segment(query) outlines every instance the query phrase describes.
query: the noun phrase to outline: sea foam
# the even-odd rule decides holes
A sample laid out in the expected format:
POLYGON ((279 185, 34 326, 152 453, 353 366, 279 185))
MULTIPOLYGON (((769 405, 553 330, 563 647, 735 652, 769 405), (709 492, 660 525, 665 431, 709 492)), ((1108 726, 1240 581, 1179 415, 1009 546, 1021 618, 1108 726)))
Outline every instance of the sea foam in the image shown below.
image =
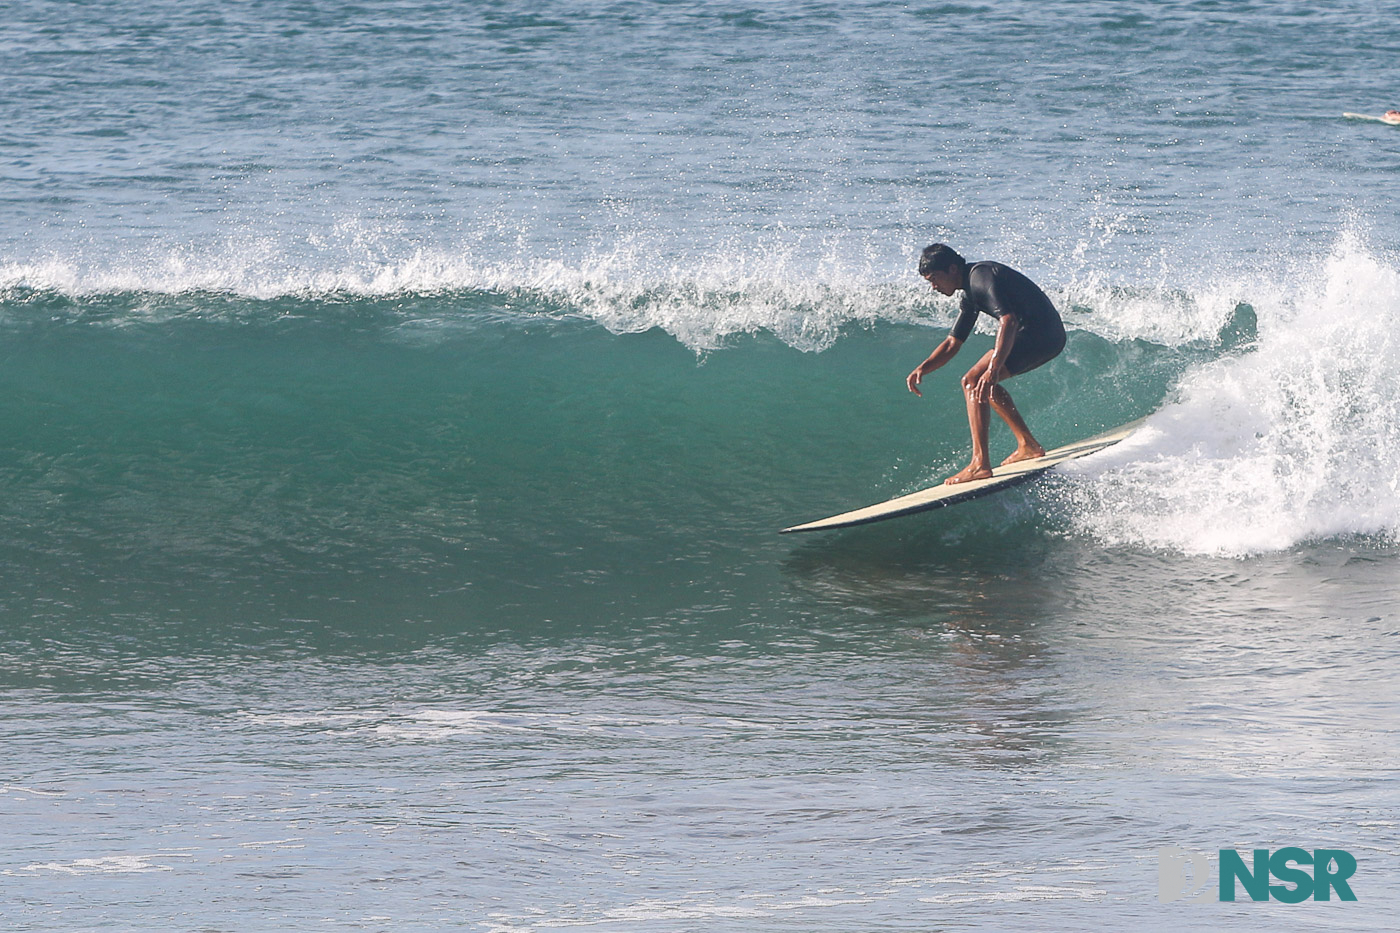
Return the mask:
MULTIPOLYGON (((782 233, 681 252, 636 232, 548 256, 522 243, 504 246, 502 235, 470 237, 448 245, 416 245, 396 231, 376 231, 348 222, 314 243, 291 244, 271 236, 231 235, 215 245, 153 245, 121 253, 75 250, 0 262, 0 302, 8 319, 27 295, 56 293, 81 303, 110 296, 177 297, 197 306, 204 294, 251 301, 364 299, 397 302, 407 298, 494 295, 507 299, 521 317, 542 315, 591 321, 619 335, 661 330, 697 353, 722 349, 739 337, 766 333, 803 352, 826 351, 851 329, 903 323, 942 331, 952 324, 958 301, 933 294, 913 271, 921 241, 876 246, 842 237, 782 233)), ((1038 269, 1033 259, 1023 266, 1064 310, 1068 326, 1115 342, 1143 340, 1167 346, 1213 340, 1245 297, 1245 286, 1227 276, 1183 284, 1167 269, 1157 267, 1148 280, 1121 282, 1095 271, 1083 256, 1059 268, 1038 269)), ((150 315, 149 303, 133 299, 134 315, 150 315)), ((441 317, 441 303, 428 313, 441 317)))
POLYGON ((1315 267, 1306 266, 1255 299, 1259 336, 1254 345, 1192 369, 1182 379, 1171 401, 1152 417, 1138 438, 1073 469, 1067 514, 1073 529, 1108 543, 1170 549, 1188 553, 1234 556, 1284 549, 1303 542, 1347 535, 1394 537, 1400 529, 1400 279, 1396 266, 1347 237, 1315 267))

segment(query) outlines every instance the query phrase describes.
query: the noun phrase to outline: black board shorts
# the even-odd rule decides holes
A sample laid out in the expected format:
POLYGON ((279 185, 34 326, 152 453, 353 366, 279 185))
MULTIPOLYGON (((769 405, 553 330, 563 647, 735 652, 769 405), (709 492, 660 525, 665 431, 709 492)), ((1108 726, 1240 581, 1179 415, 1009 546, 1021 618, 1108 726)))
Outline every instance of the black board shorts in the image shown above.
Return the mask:
POLYGON ((1038 326, 1029 326, 1020 329, 1004 367, 1009 375, 1017 375, 1035 369, 1057 356, 1064 348, 1066 341, 1066 333, 1060 321, 1056 319, 1052 321, 1038 322, 1038 326))

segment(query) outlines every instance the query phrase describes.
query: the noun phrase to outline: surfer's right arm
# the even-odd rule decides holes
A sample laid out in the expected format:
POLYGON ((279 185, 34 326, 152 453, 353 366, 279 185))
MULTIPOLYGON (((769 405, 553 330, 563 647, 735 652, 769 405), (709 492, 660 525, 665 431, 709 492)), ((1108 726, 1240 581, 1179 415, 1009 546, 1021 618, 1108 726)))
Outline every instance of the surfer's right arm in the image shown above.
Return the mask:
POLYGON ((963 341, 950 334, 944 339, 927 359, 910 373, 906 380, 909 390, 922 398, 922 394, 918 388, 923 376, 938 369, 955 356, 962 345, 963 341))

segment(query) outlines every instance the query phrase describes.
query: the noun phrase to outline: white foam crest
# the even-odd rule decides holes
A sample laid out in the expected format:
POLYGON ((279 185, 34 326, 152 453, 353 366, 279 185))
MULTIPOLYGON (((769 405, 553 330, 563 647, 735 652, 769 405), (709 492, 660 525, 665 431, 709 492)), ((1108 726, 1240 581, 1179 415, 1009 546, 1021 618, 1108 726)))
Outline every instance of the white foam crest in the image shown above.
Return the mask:
POLYGON ((502 279, 501 270, 473 262, 472 256, 416 250, 395 259, 344 258, 325 265, 298 259, 285 253, 274 240, 244 240, 205 250, 175 248, 114 263, 92 263, 56 255, 37 259, 0 263, 0 293, 22 289, 52 291, 78 298, 123 292, 162 295, 216 293, 259 299, 346 294, 355 296, 378 297, 410 293, 430 294, 454 289, 495 287, 502 279))
POLYGON ((939 303, 911 274, 894 283, 876 269, 871 258, 841 259, 836 245, 798 246, 771 243, 746 249, 730 247, 699 255, 674 254, 634 236, 566 258, 539 258, 520 248, 501 250, 499 245, 468 242, 449 248, 419 247, 404 252, 403 241, 347 231, 294 253, 273 237, 234 237, 207 249, 172 247, 94 261, 57 255, 20 261, 0 261, 0 296, 21 291, 55 292, 77 298, 113 294, 172 295, 212 293, 263 300, 285 297, 388 297, 482 291, 533 299, 598 323, 616 333, 637 333, 660 327, 694 350, 716 349, 734 335, 770 332, 794 347, 815 351, 830 346, 848 323, 868 325, 881 320, 924 321, 932 314, 941 322, 939 303))
POLYGON ((1228 279, 1199 283, 1188 292, 1165 274, 1153 282, 1128 286, 1112 284, 1097 276, 1089 276, 1073 282, 1061 289, 1046 289, 1070 328, 1088 331, 1113 342, 1141 340, 1173 348, 1193 342, 1214 342, 1255 289, 1242 280, 1228 279))
POLYGON ((1348 535, 1395 537, 1400 527, 1400 269, 1364 249, 1354 237, 1345 237, 1318 271, 1302 269, 1269 295, 1255 301, 1259 322, 1258 344, 1241 355, 1222 358, 1186 374, 1173 402, 1152 418, 1141 435, 1072 471, 1088 481, 1070 487, 1074 528, 1109 543, 1153 547, 1207 555, 1240 556, 1289 548, 1300 543, 1348 535))
MULTIPOLYGON (((913 274, 917 247, 895 244, 909 255, 880 254, 871 243, 852 243, 850 237, 778 230, 757 239, 734 240, 703 251, 676 246, 674 239, 621 231, 608 241, 542 254, 500 223, 446 245, 424 245, 409 232, 349 220, 296 245, 274 235, 234 234, 210 245, 154 245, 122 255, 92 248, 22 260, 0 260, 0 298, 21 291, 55 292, 77 298, 123 293, 166 296, 209 293, 256 299, 343 297, 386 298, 479 291, 521 298, 518 314, 577 315, 621 334, 661 329, 695 351, 719 349, 736 336, 769 333, 798 349, 815 352, 831 346, 846 328, 892 322, 948 328, 958 303, 935 295, 913 274)), ((1257 291, 1257 282, 1217 276, 1187 282, 1160 257, 1125 284, 1090 269, 1081 256, 1057 270, 1038 271, 1033 260, 1026 266, 1065 314, 1067 325, 1114 341, 1143 340, 1167 346, 1214 340, 1240 303, 1257 291)), ((134 313, 167 314, 167 308, 134 313)))
POLYGON ((658 327, 695 351, 717 349, 734 336, 769 332, 796 349, 817 351, 832 345, 847 325, 871 326, 880 321, 925 322, 936 307, 934 300, 914 283, 883 283, 870 267, 847 267, 831 259, 809 265, 788 249, 750 253, 715 253, 676 266, 641 251, 619 250, 595 256, 575 268, 556 263, 544 276, 535 276, 531 285, 616 333, 641 333, 658 327))

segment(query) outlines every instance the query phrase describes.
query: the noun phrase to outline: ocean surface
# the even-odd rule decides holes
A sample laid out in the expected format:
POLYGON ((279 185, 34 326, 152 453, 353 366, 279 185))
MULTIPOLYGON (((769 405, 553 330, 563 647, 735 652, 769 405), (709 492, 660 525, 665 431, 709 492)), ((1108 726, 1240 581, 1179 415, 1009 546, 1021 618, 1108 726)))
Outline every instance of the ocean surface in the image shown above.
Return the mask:
POLYGON ((1400 128, 1341 118, 1400 107, 1400 7, 1390 2, 732 2, 0 0, 0 671, 0 928, 20 931, 464 930, 469 932, 1393 931, 1400 893, 1400 128), (934 240, 1018 267, 1046 288, 1071 331, 1063 356, 1008 386, 1046 447, 1146 417, 1132 440, 1033 484, 956 508, 836 534, 778 536, 778 529, 938 483, 969 458, 959 375, 993 340, 985 325, 915 399, 903 380, 945 334, 956 309, 914 274, 918 250, 934 240), (1342 849, 1357 858, 1353 902, 1162 902, 1158 850, 1281 849, 1342 849))

